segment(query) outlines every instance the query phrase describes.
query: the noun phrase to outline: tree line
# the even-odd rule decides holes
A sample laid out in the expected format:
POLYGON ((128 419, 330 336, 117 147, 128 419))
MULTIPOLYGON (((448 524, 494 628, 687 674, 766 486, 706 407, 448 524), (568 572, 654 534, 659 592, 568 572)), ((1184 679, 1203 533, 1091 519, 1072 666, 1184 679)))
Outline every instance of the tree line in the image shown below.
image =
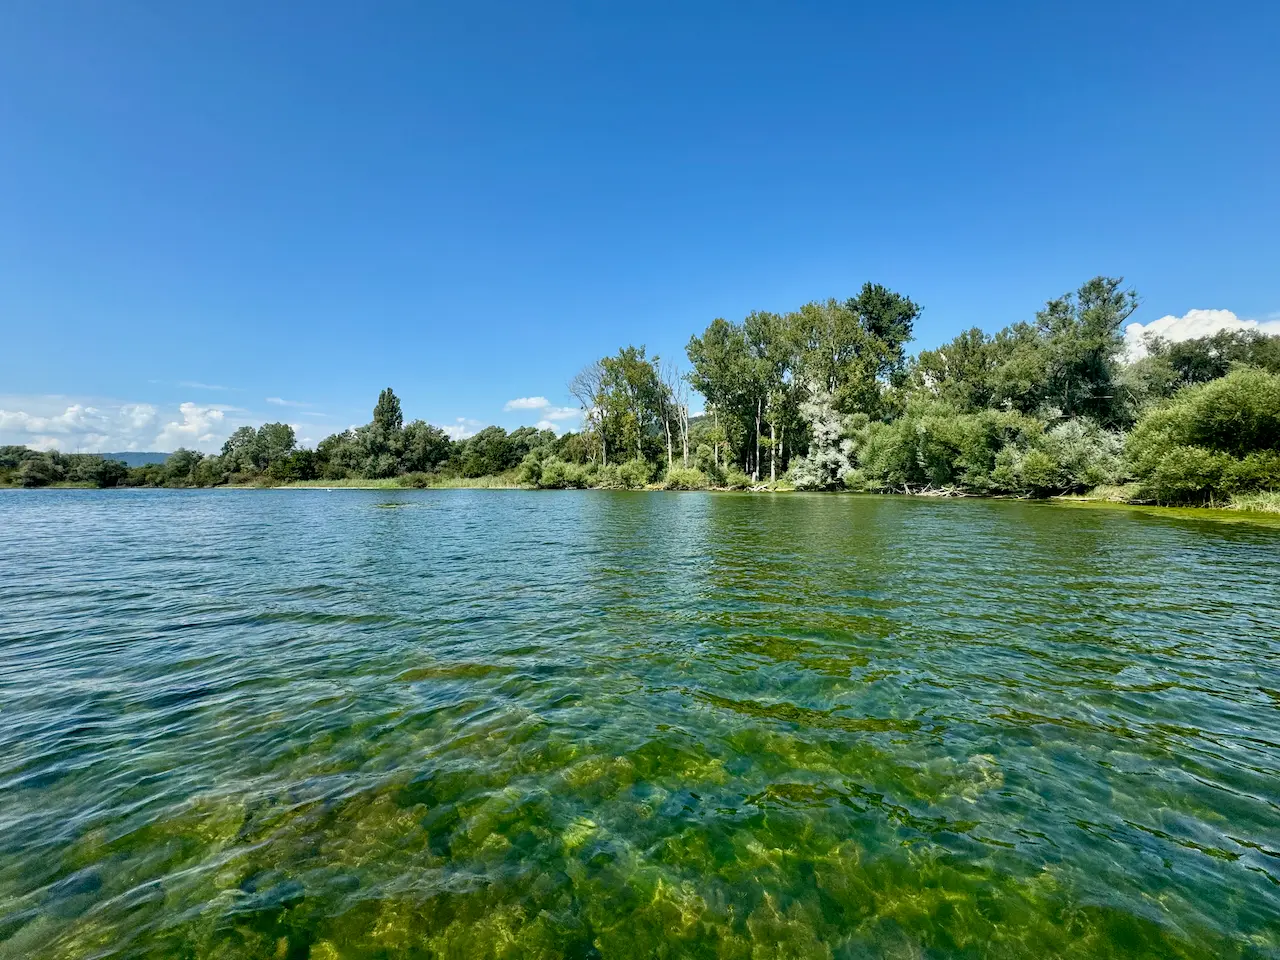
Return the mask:
POLYGON ((971 328, 938 348, 907 355, 921 308, 905 295, 868 282, 852 297, 811 302, 787 313, 754 311, 738 322, 717 318, 687 343, 688 370, 631 345, 587 365, 567 385, 583 413, 581 430, 564 434, 527 427, 509 432, 494 425, 460 441, 421 419, 405 423, 400 400, 389 387, 380 393, 369 424, 326 437, 313 450, 298 448, 292 427, 279 422, 237 429, 215 456, 179 449, 165 463, 133 468, 89 456, 0 448, 0 483, 36 486, 68 481, 103 486, 179 486, 395 479, 407 486, 499 476, 513 483, 541 487, 777 488, 1043 496, 1114 487, 1126 498, 1172 503, 1213 503, 1235 495, 1280 490, 1280 339, 1250 329, 1173 343, 1149 338, 1142 359, 1126 359, 1123 326, 1138 306, 1138 296, 1118 278, 1096 277, 1071 293, 1049 300, 1032 318, 991 333, 971 328), (690 415, 691 391, 704 398, 703 413, 690 415))

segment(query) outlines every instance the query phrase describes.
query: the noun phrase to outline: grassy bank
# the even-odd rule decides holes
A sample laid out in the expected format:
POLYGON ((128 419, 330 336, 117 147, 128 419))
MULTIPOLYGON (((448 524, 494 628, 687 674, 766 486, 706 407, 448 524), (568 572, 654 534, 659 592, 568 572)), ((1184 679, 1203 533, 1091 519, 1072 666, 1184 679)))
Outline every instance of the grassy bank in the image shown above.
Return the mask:
MULTIPOLYGON (((99 489, 99 485, 89 481, 61 481, 43 486, 47 489, 99 489)), ((18 482, 0 482, 0 489, 25 489, 24 485, 18 482)))
POLYGON ((293 481, 271 486, 276 489, 307 488, 329 489, 336 488, 379 489, 403 489, 403 484, 399 483, 397 478, 369 479, 356 478, 356 479, 322 480, 307 480, 293 481))
MULTIPOLYGON (((1192 511, 1209 510, 1227 510, 1248 512, 1280 514, 1280 491, 1266 491, 1254 493, 1231 495, 1227 501, 1197 506, 1180 506, 1175 509, 1192 511)), ((1125 504, 1137 506, 1158 506, 1164 509, 1174 509, 1139 497, 1139 486, 1133 483, 1119 486, 1101 486, 1078 496, 1056 497, 1052 499, 1068 501, 1125 504)))
POLYGON ((1280 491, 1272 491, 1249 494, 1233 495, 1227 509, 1239 510, 1263 513, 1280 514, 1280 491))
POLYGON ((399 477, 374 479, 353 478, 334 480, 318 480, 292 481, 272 486, 278 489, 304 489, 308 488, 331 489, 520 489, 525 486, 515 481, 513 475, 505 474, 472 478, 431 476, 420 474, 411 474, 399 477))

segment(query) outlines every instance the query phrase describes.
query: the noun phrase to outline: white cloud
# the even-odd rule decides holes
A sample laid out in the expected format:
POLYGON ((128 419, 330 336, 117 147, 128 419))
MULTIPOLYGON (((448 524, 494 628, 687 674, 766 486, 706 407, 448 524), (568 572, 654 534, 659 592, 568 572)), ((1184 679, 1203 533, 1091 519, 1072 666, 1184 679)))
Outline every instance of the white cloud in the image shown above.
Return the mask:
POLYGON ((552 430, 560 434, 574 428, 575 424, 564 421, 574 421, 581 417, 582 412, 579 408, 557 407, 547 407, 541 411, 542 417, 535 425, 538 430, 552 430))
POLYGON ((44 416, 23 411, 11 411, 0 408, 0 431, 11 431, 46 434, 60 434, 67 435, 90 432, 109 424, 110 420, 96 407, 74 403, 67 406, 63 412, 44 416))
POLYGON ((227 386, 208 384, 196 381, 177 381, 178 386, 187 388, 216 391, 224 391, 229 389, 227 386))
POLYGON ((1174 342, 1205 337, 1222 330, 1238 330, 1255 329, 1264 333, 1280 335, 1280 320, 1241 320, 1231 311, 1223 309, 1194 309, 1179 317, 1168 315, 1146 324, 1132 323, 1126 326, 1124 334, 1126 353, 1130 359, 1139 359, 1147 353, 1144 341, 1147 336, 1152 335, 1174 342))
POLYGON ((203 449, 213 444, 226 434, 223 424, 225 417, 223 411, 215 407, 201 407, 192 402, 183 402, 179 408, 181 420, 168 422, 156 437, 157 448, 166 451, 182 447, 203 449))
POLYGON ((512 399, 504 405, 504 411, 535 411, 540 418, 535 425, 538 429, 549 429, 560 432, 568 428, 556 422, 578 419, 582 412, 576 407, 560 407, 551 405, 548 399, 542 396, 512 399))
POLYGON ((279 406, 294 407, 306 407, 311 405, 309 403, 285 399, 278 397, 266 397, 265 400, 268 403, 279 406))
POLYGON ((439 425, 444 432, 454 441, 460 440, 472 436, 484 426, 483 422, 474 419, 458 417, 454 424, 444 425, 439 425))
POLYGON ((188 402, 176 408, 163 409, 148 403, 120 403, 96 400, 91 401, 57 396, 0 396, 0 444, 15 444, 67 452, 152 451, 170 451, 180 445, 215 452, 225 438, 241 421, 232 422, 228 414, 244 412, 225 405, 200 405, 188 402))
POLYGON ((294 432, 296 444, 303 448, 314 449, 317 442, 316 438, 307 435, 314 425, 310 424, 294 423, 288 424, 294 432))
POLYGON ((510 400, 504 405, 504 411, 523 410, 539 410, 549 406, 549 402, 545 397, 538 396, 534 397, 527 397, 510 400))
POLYGON ((145 429, 155 422, 157 414, 156 408, 149 404, 127 404, 120 407, 121 416, 126 424, 133 430, 138 431, 145 429))

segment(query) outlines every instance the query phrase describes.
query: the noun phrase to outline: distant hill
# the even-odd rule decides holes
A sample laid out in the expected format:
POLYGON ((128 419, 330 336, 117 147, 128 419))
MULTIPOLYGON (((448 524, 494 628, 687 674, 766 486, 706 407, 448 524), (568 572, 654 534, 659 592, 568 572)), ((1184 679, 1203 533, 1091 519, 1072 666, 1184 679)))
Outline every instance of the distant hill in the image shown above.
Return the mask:
POLYGON ((97 455, 105 459, 123 461, 129 468, 152 464, 164 463, 171 454, 160 452, 105 452, 97 455))

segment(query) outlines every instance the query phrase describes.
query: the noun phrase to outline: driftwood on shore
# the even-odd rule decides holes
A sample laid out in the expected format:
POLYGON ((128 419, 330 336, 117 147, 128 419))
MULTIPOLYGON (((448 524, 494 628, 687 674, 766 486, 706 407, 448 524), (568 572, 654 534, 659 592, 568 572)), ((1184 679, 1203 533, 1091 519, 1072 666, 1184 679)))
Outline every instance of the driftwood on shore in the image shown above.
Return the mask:
POLYGON ((914 488, 909 484, 903 483, 902 492, 907 495, 937 497, 967 497, 973 495, 958 488, 951 486, 935 487, 931 484, 914 488))

